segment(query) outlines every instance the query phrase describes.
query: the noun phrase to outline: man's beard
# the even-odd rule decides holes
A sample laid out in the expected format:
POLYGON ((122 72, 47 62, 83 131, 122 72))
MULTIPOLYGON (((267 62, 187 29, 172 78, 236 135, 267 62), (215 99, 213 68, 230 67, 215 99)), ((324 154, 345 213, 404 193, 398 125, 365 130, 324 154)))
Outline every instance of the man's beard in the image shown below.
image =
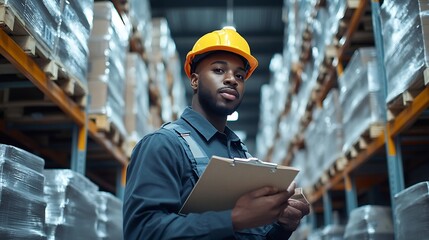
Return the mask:
POLYGON ((223 116, 227 116, 231 114, 235 111, 237 110, 240 105, 242 100, 239 101, 236 105, 231 108, 229 108, 225 106, 221 106, 216 103, 218 102, 216 98, 217 95, 213 96, 210 93, 207 89, 202 86, 200 81, 200 83, 198 87, 198 99, 202 107, 207 112, 213 113, 217 115, 223 116))

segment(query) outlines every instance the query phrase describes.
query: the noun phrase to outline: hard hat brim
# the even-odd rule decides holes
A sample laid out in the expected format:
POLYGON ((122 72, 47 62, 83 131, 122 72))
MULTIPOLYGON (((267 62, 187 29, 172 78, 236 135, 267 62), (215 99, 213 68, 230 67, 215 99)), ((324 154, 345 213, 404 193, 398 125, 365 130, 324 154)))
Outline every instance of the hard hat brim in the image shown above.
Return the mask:
POLYGON ((189 52, 187 55, 185 64, 184 68, 185 72, 189 79, 191 76, 191 64, 196 55, 202 54, 213 51, 225 51, 229 52, 234 53, 241 56, 247 60, 249 64, 250 68, 247 72, 245 79, 247 80, 252 74, 257 67, 258 66, 258 62, 256 58, 245 52, 233 47, 227 46, 218 45, 216 46, 208 47, 196 52, 189 52))

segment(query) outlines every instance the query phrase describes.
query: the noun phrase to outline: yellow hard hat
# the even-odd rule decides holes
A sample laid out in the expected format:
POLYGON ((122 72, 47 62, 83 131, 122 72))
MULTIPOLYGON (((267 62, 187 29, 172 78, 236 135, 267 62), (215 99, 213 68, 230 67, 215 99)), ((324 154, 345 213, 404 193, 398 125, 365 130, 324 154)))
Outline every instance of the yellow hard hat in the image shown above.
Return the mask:
POLYGON ((223 29, 214 31, 206 34, 197 40, 191 51, 188 52, 185 63, 184 68, 185 72, 190 79, 191 75, 191 66, 196 56, 209 52, 214 51, 226 51, 234 53, 239 55, 244 58, 248 62, 249 66, 245 79, 249 78, 258 65, 257 59, 251 55, 250 48, 247 42, 234 28, 228 27, 224 27, 223 29))

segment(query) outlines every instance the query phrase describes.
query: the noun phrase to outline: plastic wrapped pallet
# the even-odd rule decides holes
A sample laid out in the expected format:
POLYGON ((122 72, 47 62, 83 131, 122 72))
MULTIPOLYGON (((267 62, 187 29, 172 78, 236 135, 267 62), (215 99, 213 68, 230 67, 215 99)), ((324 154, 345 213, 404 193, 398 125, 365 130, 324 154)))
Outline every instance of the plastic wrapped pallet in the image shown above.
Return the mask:
POLYGON ((150 126, 149 121, 149 106, 148 71, 146 66, 141 57, 135 53, 131 53, 127 55, 127 69, 125 93, 125 126, 128 133, 128 140, 135 143, 149 132, 153 130, 150 126))
POLYGON ((151 25, 151 10, 149 0, 130 0, 128 1, 129 5, 129 14, 131 23, 139 35, 140 38, 144 40, 150 37, 151 25))
POLYGON ((287 20, 286 18, 287 25, 285 28, 285 38, 287 35, 287 39, 285 39, 285 49, 289 49, 291 52, 292 62, 294 63, 298 62, 301 53, 302 37, 305 29, 314 7, 315 1, 313 0, 284 0, 284 6, 286 10, 287 20))
MULTIPOLYGON (((355 209, 351 212, 344 234, 344 239, 349 240, 359 240, 363 239, 374 240, 387 240, 394 239, 394 233, 392 219, 392 215, 391 208, 384 206, 366 205, 355 209)), ((418 238, 406 238, 409 239, 420 239, 418 238)))
POLYGON ((98 213, 98 223, 97 228, 100 236, 105 240, 119 240, 123 239, 122 220, 122 202, 118 198, 107 192, 100 191, 97 196, 98 200, 98 207, 97 205, 98 213))
POLYGON ((88 42, 93 20, 93 8, 94 0, 75 1, 69 1, 63 0, 63 5, 61 13, 61 25, 59 31, 59 38, 58 42, 57 55, 66 72, 77 79, 86 86, 87 82, 88 60, 89 55, 88 42))
POLYGON ((45 228, 45 212, 46 204, 43 198, 44 177, 42 173, 44 165, 44 160, 30 153, 18 148, 8 145, 0 144, 0 239, 46 239, 45 228))
POLYGON ((321 239, 326 240, 341 240, 345 239, 343 237, 345 231, 345 227, 344 225, 340 223, 339 216, 338 212, 334 211, 333 214, 333 220, 331 224, 327 225, 322 229, 321 234, 321 239))
POLYGON ((149 60, 156 63, 168 59, 170 53, 169 50, 169 45, 172 40, 168 23, 165 18, 153 18, 151 22, 151 35, 152 33, 151 39, 148 39, 150 47, 148 49, 150 55, 149 60))
POLYGON ((429 235, 429 181, 418 183, 396 194, 394 198, 395 206, 395 211, 397 231, 396 235, 398 240, 413 239, 426 239, 429 235))
POLYGON ((8 8, 11 8, 13 12, 19 16, 23 16, 25 9, 25 0, 0 0, 0 6, 4 6, 8 8))
POLYGON ((425 0, 405 1, 397 0, 385 0, 381 7, 381 14, 383 31, 383 35, 388 37, 384 37, 385 65, 388 83, 387 100, 388 103, 395 99, 395 98, 409 88, 417 78, 428 65, 428 26, 426 23, 429 19, 429 2, 425 0), (408 64, 403 64, 405 59, 408 64))
POLYGON ((308 166, 307 170, 313 173, 309 176, 309 180, 311 184, 315 184, 320 178, 326 169, 323 167, 325 166, 324 161, 325 150, 326 146, 319 143, 326 142, 325 128, 324 123, 322 112, 320 109, 316 109, 313 115, 313 119, 308 126, 304 134, 304 138, 308 154, 308 166))
POLYGON ((98 221, 96 196, 98 192, 98 187, 84 176, 71 170, 65 169, 61 169, 44 170, 45 180, 44 192, 47 205, 46 210, 46 222, 48 239, 99 239, 97 232, 97 225, 98 221))
POLYGON ((93 28, 89 42, 90 54, 89 80, 88 85, 89 91, 92 97, 89 112, 91 114, 101 114, 107 116, 110 121, 115 125, 122 135, 126 135, 126 132, 123 119, 125 106, 124 96, 126 69, 126 54, 128 46, 128 36, 129 34, 118 13, 111 2, 94 2, 94 17, 93 28))
POLYGON ((323 118, 322 116, 324 122, 322 127, 325 133, 324 136, 324 141, 329 143, 324 148, 324 152, 323 169, 327 169, 335 163, 335 161, 342 157, 342 149, 344 142, 344 136, 342 118, 342 111, 339 99, 339 93, 337 89, 332 89, 328 94, 323 103, 323 112, 322 110, 323 118))
POLYGON ((327 0, 326 3, 327 8, 329 17, 328 24, 329 28, 328 33, 332 36, 337 33, 337 32, 339 28, 341 19, 343 19, 345 14, 347 5, 347 1, 341 0, 327 0))
POLYGON ((54 55, 56 48, 58 39, 58 35, 57 30, 59 26, 60 22, 60 12, 61 0, 50 0, 34 1, 26 0, 26 9, 24 18, 26 21, 27 27, 34 37, 42 44, 44 48, 48 50, 48 54, 54 55))
POLYGON ((316 17, 312 23, 312 36, 313 36, 311 40, 312 44, 312 51, 313 61, 315 62, 315 66, 319 67, 324 59, 325 55, 326 46, 332 43, 332 35, 329 30, 330 25, 328 12, 325 8, 321 8, 317 13, 316 17))
POLYGON ((375 48, 362 48, 355 51, 343 74, 338 79, 340 90, 340 100, 343 111, 344 141, 343 152, 349 151, 353 144, 357 142, 362 134, 367 130, 381 126, 384 122, 385 106, 380 80, 378 77, 375 48))
POLYGON ((275 132, 276 128, 274 122, 275 124, 276 119, 272 113, 273 103, 271 100, 272 95, 271 92, 272 87, 268 84, 264 84, 261 88, 260 114, 258 132, 256 138, 256 146, 257 156, 262 159, 266 159, 268 156, 268 151, 270 147, 274 145, 275 132))
POLYGON ((176 53, 173 57, 171 57, 166 69, 169 69, 169 71, 173 76, 173 83, 171 91, 172 91, 171 95, 172 101, 172 111, 175 119, 179 118, 179 117, 182 113, 188 104, 187 102, 186 95, 186 88, 181 74, 182 64, 180 60, 179 61, 179 56, 177 52, 176 53))

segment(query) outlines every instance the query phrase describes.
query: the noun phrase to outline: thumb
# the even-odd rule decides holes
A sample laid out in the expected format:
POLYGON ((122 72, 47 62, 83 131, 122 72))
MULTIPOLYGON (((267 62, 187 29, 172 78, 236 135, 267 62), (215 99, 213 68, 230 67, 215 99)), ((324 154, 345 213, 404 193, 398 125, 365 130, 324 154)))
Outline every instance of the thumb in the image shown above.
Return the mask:
POLYGON ((279 189, 275 187, 266 186, 258 189, 251 192, 250 193, 251 196, 255 198, 261 197, 264 196, 271 195, 275 194, 279 192, 279 189))

